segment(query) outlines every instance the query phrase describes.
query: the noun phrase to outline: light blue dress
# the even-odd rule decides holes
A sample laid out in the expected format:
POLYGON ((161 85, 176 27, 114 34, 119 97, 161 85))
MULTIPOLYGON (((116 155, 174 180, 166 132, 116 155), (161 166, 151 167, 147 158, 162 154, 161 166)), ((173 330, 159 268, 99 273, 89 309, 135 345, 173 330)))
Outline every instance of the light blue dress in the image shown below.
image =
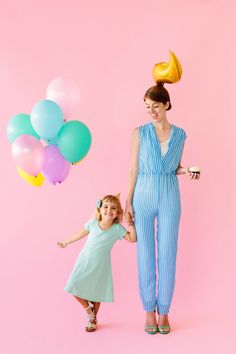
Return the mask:
POLYGON ((133 197, 134 218, 137 235, 138 265, 139 283, 140 294, 145 311, 153 311, 156 309, 161 314, 167 314, 169 311, 174 290, 175 280, 178 233, 181 211, 180 196, 178 180, 176 173, 182 155, 186 133, 182 128, 172 125, 168 148, 167 152, 162 157, 161 147, 156 134, 155 127, 152 122, 139 127, 139 169, 133 197), (156 235, 158 246, 158 258, 156 255, 154 234, 155 230, 154 225, 155 219, 157 219, 157 224, 156 235), (156 258, 158 262, 158 285, 156 279, 156 258))
POLYGON ((117 240, 121 240, 127 231, 121 224, 114 223, 111 227, 106 230, 102 230, 97 219, 93 219, 84 225, 84 228, 89 231, 86 242, 78 257, 64 290, 72 294, 81 298, 96 302, 113 302, 114 300, 112 275, 111 262, 111 250, 117 240))

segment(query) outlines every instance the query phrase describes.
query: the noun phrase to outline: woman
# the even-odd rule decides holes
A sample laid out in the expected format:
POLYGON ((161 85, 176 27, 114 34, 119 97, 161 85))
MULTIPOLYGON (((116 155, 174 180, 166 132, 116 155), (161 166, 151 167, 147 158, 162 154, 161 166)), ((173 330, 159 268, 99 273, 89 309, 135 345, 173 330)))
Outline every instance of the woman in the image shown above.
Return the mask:
POLYGON ((154 334, 158 332, 166 335, 170 330, 168 315, 174 290, 178 231, 181 211, 180 206, 180 195, 177 175, 185 174, 191 179, 196 180, 200 177, 199 173, 191 173, 187 167, 181 167, 181 161, 186 135, 184 130, 170 123, 167 119, 166 111, 171 109, 170 97, 168 91, 164 88, 163 83, 159 83, 148 90, 144 96, 144 100, 148 112, 151 117, 151 122, 135 129, 132 138, 131 167, 129 177, 125 216, 127 223, 132 224, 134 219, 137 235, 139 287, 140 293, 146 315, 146 322, 145 331, 149 334, 154 334), (156 296, 156 262, 154 228, 155 219, 157 219, 157 230, 156 234, 158 246, 158 296, 156 296), (157 325, 156 310, 159 316, 157 325))

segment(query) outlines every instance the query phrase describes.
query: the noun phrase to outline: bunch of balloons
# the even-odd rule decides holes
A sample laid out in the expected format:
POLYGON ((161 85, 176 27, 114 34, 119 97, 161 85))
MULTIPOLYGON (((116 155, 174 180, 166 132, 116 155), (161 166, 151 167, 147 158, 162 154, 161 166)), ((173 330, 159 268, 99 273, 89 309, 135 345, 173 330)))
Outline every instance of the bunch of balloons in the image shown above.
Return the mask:
POLYGON ((78 106, 80 96, 78 87, 76 83, 62 77, 57 77, 49 83, 46 95, 46 99, 38 102, 33 106, 31 115, 25 114, 18 114, 11 118, 7 126, 7 135, 9 140, 12 145, 12 156, 17 166, 17 170, 20 177, 28 183, 34 186, 41 186, 45 178, 50 182, 54 184, 63 182, 67 178, 72 164, 76 164, 82 160, 87 154, 91 145, 91 134, 89 128, 82 122, 75 120, 68 121, 75 113, 78 106))

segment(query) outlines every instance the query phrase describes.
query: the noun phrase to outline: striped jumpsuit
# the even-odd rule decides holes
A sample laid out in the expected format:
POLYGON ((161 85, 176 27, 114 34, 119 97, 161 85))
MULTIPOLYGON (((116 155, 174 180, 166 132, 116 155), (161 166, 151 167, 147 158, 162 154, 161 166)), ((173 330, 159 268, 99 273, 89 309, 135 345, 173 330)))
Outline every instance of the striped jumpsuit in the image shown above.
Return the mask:
POLYGON ((139 169, 132 202, 134 211, 134 220, 137 233, 137 244, 139 289, 141 298, 145 311, 152 311, 157 310, 161 314, 168 314, 171 303, 174 289, 175 280, 176 260, 179 222, 181 213, 180 196, 178 180, 176 173, 182 154, 186 135, 184 130, 172 124, 168 149, 163 158, 160 145, 157 137, 154 124, 152 122, 140 127, 139 128, 139 169), (154 230, 154 222, 157 218, 157 233, 156 233, 158 248, 158 286, 156 286, 156 259, 154 230))

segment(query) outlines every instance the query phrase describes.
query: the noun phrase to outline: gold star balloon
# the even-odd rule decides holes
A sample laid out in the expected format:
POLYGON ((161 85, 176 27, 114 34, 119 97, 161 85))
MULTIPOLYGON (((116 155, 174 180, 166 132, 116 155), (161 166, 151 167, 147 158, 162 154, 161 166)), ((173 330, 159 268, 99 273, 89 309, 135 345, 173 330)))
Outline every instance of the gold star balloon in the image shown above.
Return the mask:
POLYGON ((170 61, 168 62, 163 62, 155 64, 152 74, 153 74, 154 81, 157 83, 174 83, 178 82, 181 78, 182 74, 182 67, 180 61, 172 51, 170 51, 170 61))

